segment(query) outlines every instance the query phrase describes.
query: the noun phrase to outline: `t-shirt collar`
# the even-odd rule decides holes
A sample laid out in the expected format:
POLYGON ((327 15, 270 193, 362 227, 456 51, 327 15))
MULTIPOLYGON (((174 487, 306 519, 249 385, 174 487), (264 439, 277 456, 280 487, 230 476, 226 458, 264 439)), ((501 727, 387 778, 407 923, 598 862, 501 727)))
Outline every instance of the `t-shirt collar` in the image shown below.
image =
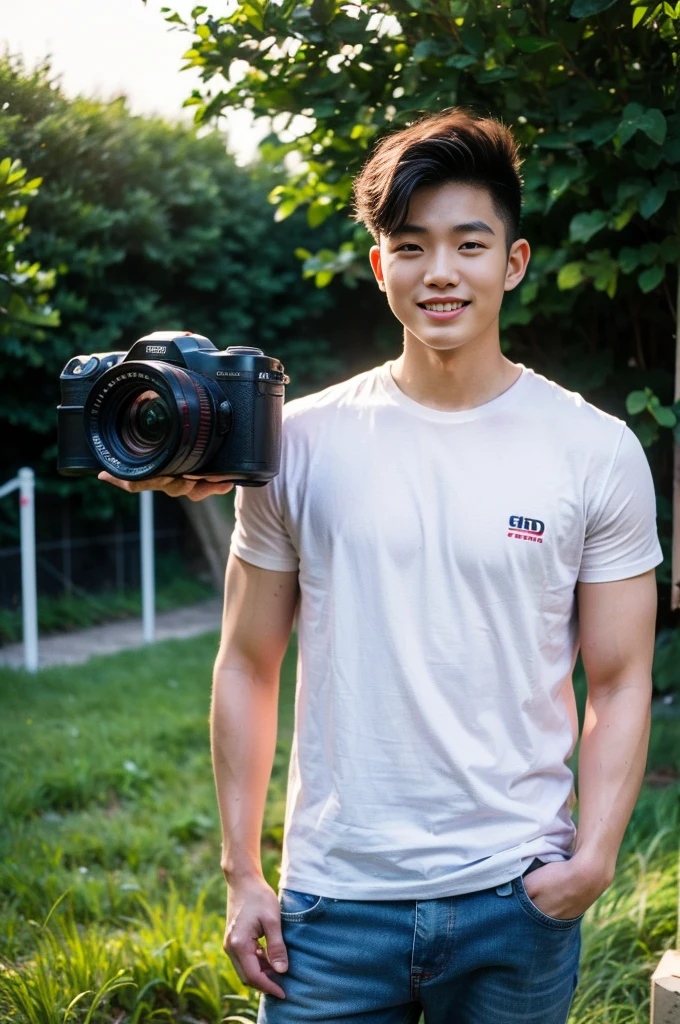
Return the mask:
POLYGON ((392 401, 406 412, 422 419, 443 423, 456 423, 472 421, 492 416, 506 409, 520 398, 525 391, 532 371, 521 363, 514 364, 521 368, 521 375, 507 389, 491 400, 473 408, 455 411, 434 409, 417 402, 409 397, 400 389, 392 376, 391 369, 395 360, 389 360, 376 368, 378 380, 383 390, 392 401))

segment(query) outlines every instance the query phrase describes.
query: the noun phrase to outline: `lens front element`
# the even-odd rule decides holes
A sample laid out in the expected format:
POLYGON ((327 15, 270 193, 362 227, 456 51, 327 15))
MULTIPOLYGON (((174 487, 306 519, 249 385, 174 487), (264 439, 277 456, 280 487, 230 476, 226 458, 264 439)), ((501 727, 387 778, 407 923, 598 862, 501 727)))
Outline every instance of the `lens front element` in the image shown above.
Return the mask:
POLYGON ((123 444, 131 452, 139 456, 152 455, 157 446, 167 443, 171 428, 171 415, 166 402, 155 390, 145 390, 132 399, 127 408, 123 407, 120 418, 119 433, 123 444))
POLYGON ((89 394, 85 404, 86 435, 93 452, 104 468, 121 479, 142 479, 158 475, 177 475, 194 472, 209 457, 217 437, 216 420, 219 403, 224 396, 212 381, 191 371, 163 362, 123 362, 101 376, 89 394))

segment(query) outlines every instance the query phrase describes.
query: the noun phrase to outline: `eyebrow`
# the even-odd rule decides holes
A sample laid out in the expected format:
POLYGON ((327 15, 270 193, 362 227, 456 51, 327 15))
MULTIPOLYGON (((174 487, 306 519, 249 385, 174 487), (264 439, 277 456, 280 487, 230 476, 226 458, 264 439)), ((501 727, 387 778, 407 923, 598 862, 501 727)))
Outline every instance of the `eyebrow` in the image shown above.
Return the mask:
MULTIPOLYGON (((475 220, 450 227, 450 234, 460 233, 481 232, 496 235, 491 227, 483 221, 479 220, 475 220)), ((399 237, 405 234, 429 234, 428 229, 424 226, 412 224, 405 224, 400 228, 392 232, 390 237, 394 238, 399 237)))

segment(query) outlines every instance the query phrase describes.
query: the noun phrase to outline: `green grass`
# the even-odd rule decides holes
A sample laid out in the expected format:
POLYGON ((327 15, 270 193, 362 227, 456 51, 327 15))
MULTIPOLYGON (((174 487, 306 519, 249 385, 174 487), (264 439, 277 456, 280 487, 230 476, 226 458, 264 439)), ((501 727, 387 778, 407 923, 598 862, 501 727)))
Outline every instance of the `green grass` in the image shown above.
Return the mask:
MULTIPOLYGON (((140 1024, 147 1021, 210 1022, 256 1020, 259 993, 242 985, 222 947, 226 891, 219 867, 221 838, 209 751, 210 678, 219 637, 215 632, 189 641, 169 641, 150 648, 92 660, 83 666, 45 670, 35 675, 0 669, 0 762, 2 801, 0 812, 0 1020, 7 1024, 140 1024)), ((585 915, 580 979, 569 1024, 648 1024, 650 977, 664 950, 675 946, 680 783, 663 788, 644 786, 624 841, 614 884, 585 915)), ((291 643, 282 671, 279 733, 264 822, 262 852, 265 877, 276 891, 278 884, 288 762, 294 721, 295 643, 291 643)), ((668 710, 655 717, 648 767, 680 770, 679 718, 668 710)), ((577 676, 577 696, 582 710, 585 682, 577 676)), ((569 763, 576 773, 578 747, 569 763)))
MULTIPOLYGON (((63 1023, 71 999, 88 990, 67 1020, 84 1022, 97 994, 107 983, 129 982, 102 995, 91 1020, 113 1022, 125 1011, 124 1024, 154 1019, 222 1021, 226 1012, 254 1020, 258 994, 242 985, 223 949, 225 889, 219 866, 221 838, 209 752, 210 679, 219 637, 215 632, 189 641, 169 641, 146 650, 91 660, 86 666, 48 669, 35 676, 0 669, 0 765, 3 797, 0 812, 0 961, 10 970, 0 971, 0 1021, 63 1023), (45 928, 51 908, 62 898, 45 928)), ((263 865, 270 884, 277 888, 287 767, 293 724, 295 650, 291 645, 282 672, 279 737, 263 832, 263 865)))

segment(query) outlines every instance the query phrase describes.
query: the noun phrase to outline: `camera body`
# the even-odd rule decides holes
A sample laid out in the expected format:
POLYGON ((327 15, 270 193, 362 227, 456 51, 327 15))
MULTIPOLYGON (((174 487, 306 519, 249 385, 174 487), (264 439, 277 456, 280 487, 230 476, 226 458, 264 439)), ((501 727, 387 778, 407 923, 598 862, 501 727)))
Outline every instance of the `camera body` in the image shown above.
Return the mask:
POLYGON ((104 470, 121 479, 138 480, 158 476, 180 476, 186 473, 222 477, 241 485, 262 486, 278 473, 280 466, 282 413, 285 384, 289 382, 280 361, 251 346, 233 346, 221 351, 206 337, 188 332, 166 331, 149 334, 135 342, 128 352, 98 353, 71 358, 60 375, 61 403, 58 407, 58 471, 67 476, 95 475, 104 470))

